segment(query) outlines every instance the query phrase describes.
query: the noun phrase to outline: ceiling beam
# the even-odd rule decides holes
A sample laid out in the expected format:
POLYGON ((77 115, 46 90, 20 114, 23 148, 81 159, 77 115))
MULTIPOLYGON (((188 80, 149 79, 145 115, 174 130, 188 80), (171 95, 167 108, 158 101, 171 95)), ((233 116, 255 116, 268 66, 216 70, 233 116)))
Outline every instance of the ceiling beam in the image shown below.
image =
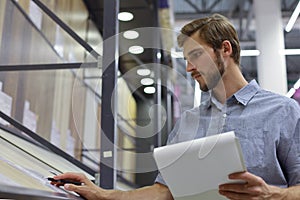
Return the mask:
POLYGON ((246 24, 244 30, 241 35, 241 40, 251 40, 254 39, 250 37, 249 30, 250 24, 252 21, 254 16, 254 12, 253 5, 252 2, 247 13, 247 19, 246 24))
POLYGON ((193 8, 196 12, 196 13, 200 13, 201 11, 199 8, 199 7, 189 0, 185 0, 185 2, 193 8))
POLYGON ((220 0, 215 0, 208 9, 208 10, 212 11, 217 5, 218 4, 222 1, 220 0))

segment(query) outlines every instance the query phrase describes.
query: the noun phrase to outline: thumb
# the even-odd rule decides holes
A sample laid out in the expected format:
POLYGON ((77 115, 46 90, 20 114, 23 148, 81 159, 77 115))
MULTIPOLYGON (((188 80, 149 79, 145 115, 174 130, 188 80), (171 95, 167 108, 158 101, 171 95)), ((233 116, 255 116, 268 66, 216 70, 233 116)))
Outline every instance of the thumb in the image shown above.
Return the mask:
POLYGON ((83 185, 81 186, 77 186, 73 184, 65 184, 64 187, 66 190, 75 192, 82 196, 86 196, 90 191, 90 190, 87 186, 83 185))
POLYGON ((64 184, 64 188, 69 191, 73 191, 76 192, 75 189, 76 191, 76 186, 72 184, 64 184))

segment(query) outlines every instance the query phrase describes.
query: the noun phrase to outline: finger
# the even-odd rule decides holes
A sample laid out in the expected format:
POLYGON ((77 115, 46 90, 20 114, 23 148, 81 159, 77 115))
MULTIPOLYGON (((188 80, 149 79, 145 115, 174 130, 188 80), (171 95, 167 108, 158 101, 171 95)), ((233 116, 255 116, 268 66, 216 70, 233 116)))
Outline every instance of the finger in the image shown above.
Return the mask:
POLYGON ((65 184, 64 187, 66 190, 75 192, 83 196, 85 196, 88 190, 89 190, 87 186, 78 186, 71 184, 65 184))
POLYGON ((243 194, 232 192, 224 191, 220 191, 219 193, 224 196, 231 200, 246 200, 244 199, 251 200, 256 198, 249 194, 243 194))
POLYGON ((89 184, 93 184, 92 183, 85 175, 81 173, 68 172, 52 177, 57 180, 62 179, 66 179, 79 182, 89 185, 89 184))
POLYGON ((229 179, 236 180, 244 180, 249 183, 256 183, 261 181, 261 178, 252 174, 248 172, 241 172, 237 173, 234 173, 229 175, 229 179))
POLYGON ((242 193, 251 193, 248 188, 248 185, 246 184, 223 184, 219 186, 219 191, 229 192, 242 193))
POLYGON ((85 175, 84 175, 80 173, 66 172, 67 173, 60 174, 53 177, 53 178, 57 180, 60 179, 70 179, 78 181, 84 180, 85 179, 85 175))
POLYGON ((94 189, 89 186, 84 185, 82 186, 78 186, 71 184, 65 184, 64 187, 66 190, 75 192, 86 199, 94 199, 96 198, 91 198, 95 196, 97 188, 94 188, 94 189))

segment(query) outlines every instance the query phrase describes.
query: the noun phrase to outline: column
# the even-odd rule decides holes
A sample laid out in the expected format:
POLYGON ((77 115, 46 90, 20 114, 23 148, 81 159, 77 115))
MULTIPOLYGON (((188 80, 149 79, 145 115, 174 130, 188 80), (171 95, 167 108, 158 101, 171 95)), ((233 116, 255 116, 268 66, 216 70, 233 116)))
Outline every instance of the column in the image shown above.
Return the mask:
POLYGON ((257 63, 258 81, 262 88, 281 94, 287 94, 287 80, 286 63, 285 56, 283 53, 284 47, 284 43, 283 26, 281 14, 281 0, 254 0, 254 6, 256 21, 256 45, 261 54, 257 58, 257 63))
POLYGON ((118 54, 118 37, 115 35, 118 34, 119 26, 118 22, 117 15, 119 11, 119 0, 104 0, 103 3, 104 8, 103 25, 103 62, 102 68, 103 72, 102 77, 102 88, 101 121, 101 141, 100 174, 100 186, 105 189, 111 189, 115 188, 116 180, 116 158, 117 150, 115 144, 117 140, 116 123, 116 119, 113 117, 116 116, 117 108, 116 104, 117 100, 116 92, 115 88, 117 84, 117 79, 118 59, 114 59, 119 57, 118 54))

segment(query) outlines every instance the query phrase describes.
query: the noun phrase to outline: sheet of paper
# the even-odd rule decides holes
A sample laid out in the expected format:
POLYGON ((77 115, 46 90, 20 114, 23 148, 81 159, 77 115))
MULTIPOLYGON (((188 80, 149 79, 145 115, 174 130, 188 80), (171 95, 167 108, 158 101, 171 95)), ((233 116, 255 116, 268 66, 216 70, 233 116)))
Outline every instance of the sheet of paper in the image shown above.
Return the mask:
POLYGON ((213 200, 223 199, 225 198, 218 194, 218 185, 233 181, 228 179, 228 175, 235 172, 245 171, 245 168, 239 144, 235 137, 234 132, 229 132, 208 137, 158 148, 154 149, 154 157, 161 174, 169 187, 175 199, 181 199, 185 197, 184 199, 199 199, 201 195, 213 200))

